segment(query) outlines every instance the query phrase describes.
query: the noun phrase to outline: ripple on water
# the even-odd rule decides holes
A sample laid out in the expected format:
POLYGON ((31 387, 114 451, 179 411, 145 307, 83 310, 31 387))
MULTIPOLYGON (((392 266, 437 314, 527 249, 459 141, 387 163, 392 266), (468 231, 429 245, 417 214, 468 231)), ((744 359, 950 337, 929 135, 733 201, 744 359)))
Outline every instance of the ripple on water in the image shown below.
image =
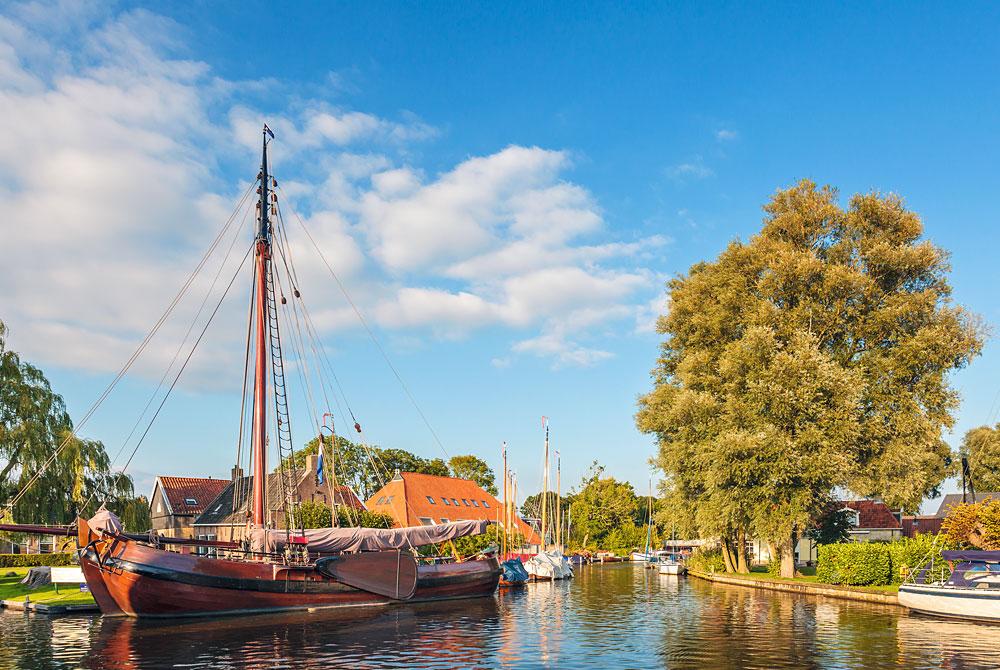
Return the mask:
POLYGON ((944 621, 903 615, 899 610, 880 606, 759 591, 661 575, 640 566, 608 565, 581 568, 574 581, 533 584, 489 598, 394 607, 201 620, 141 621, 83 616, 56 618, 9 612, 0 615, 0 668, 90 668, 100 670, 146 668, 328 668, 348 665, 355 668, 529 668, 535 667, 708 668, 963 668, 1000 668, 1000 627, 944 621))

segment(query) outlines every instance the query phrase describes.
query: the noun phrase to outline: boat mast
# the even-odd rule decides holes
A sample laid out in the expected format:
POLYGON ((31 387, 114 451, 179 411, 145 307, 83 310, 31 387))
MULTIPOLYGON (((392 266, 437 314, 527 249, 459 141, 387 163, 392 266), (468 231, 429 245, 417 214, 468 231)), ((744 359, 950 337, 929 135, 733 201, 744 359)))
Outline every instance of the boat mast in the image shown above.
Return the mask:
POLYGON ((561 526, 562 522, 561 509, 561 460, 559 452, 556 450, 557 472, 557 481, 556 504, 555 508, 556 536, 555 540, 557 548, 562 550, 562 539, 561 526))
POLYGON ((503 457, 503 505, 504 509, 503 520, 503 529, 504 533, 501 551, 502 560, 506 560, 507 556, 508 548, 507 544, 510 531, 509 506, 508 501, 508 480, 507 457, 507 446, 504 440, 502 449, 503 457))
POLYGON ((268 172, 267 151, 268 138, 274 135, 265 124, 263 129, 262 158, 259 180, 258 226, 256 236, 255 268, 256 294, 255 374, 253 408, 252 450, 253 464, 253 525, 263 527, 265 523, 267 421, 266 416, 268 336, 269 331, 267 303, 268 295, 267 286, 271 249, 269 213, 270 209, 269 196, 270 177, 268 172))
POLYGON ((547 501, 549 470, 549 430, 547 422, 547 417, 542 416, 542 421, 545 431, 543 473, 543 487, 541 501, 541 551, 546 551, 547 543, 546 537, 547 533, 547 501))

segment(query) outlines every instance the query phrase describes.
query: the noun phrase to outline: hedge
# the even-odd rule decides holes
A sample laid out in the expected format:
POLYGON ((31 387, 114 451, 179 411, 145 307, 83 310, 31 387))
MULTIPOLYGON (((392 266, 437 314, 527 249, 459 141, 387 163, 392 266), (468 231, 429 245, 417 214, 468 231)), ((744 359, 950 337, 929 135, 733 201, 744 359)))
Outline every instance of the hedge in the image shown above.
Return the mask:
POLYGON ((720 572, 725 572, 725 562, 722 555, 721 549, 717 548, 713 549, 705 549, 696 549, 686 561, 686 565, 690 568, 697 571, 709 573, 720 572))
POLYGON ((820 545, 818 552, 817 581, 832 584, 857 585, 885 585, 902 583, 910 571, 922 568, 934 556, 936 564, 942 564, 940 550, 944 548, 939 540, 935 545, 934 535, 922 534, 912 538, 903 538, 886 543, 880 542, 842 543, 820 545))
POLYGON ((75 555, 70 553, 60 553, 36 554, 0 554, 0 568, 24 567, 47 566, 68 566, 74 564, 75 555))

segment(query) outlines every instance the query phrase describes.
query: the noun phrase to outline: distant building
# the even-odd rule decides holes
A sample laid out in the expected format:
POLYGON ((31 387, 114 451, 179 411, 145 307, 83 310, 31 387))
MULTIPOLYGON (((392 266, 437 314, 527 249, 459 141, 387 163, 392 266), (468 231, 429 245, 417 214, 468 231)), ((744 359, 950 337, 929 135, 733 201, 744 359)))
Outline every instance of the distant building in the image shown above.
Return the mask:
MULTIPOLYGON (((502 522, 502 503, 471 480, 408 472, 397 474, 367 501, 368 510, 391 515, 397 526, 431 525, 469 519, 483 519, 495 522, 502 522)), ((537 545, 541 542, 538 533, 528 524, 518 517, 515 523, 529 545, 537 545)))
MULTIPOLYGON (((217 496, 193 522, 192 529, 197 539, 218 540, 228 541, 240 536, 236 530, 244 528, 250 515, 249 508, 253 477, 237 475, 233 480, 228 482, 217 496)), ((297 471, 294 476, 296 483, 292 497, 297 502, 314 502, 331 507, 331 491, 328 481, 320 484, 316 475, 317 455, 308 455, 305 467, 297 471)), ((279 473, 270 473, 267 479, 266 506, 265 515, 267 525, 274 528, 285 527, 284 515, 285 499, 282 493, 279 473)), ((339 485, 333 495, 333 507, 338 508, 344 506, 361 511, 365 506, 349 486, 339 485)))
POLYGON ((944 519, 935 515, 912 515, 908 516, 902 516, 901 521, 904 536, 911 538, 919 534, 926 533, 935 534, 941 531, 942 523, 944 519))
POLYGON ((903 528, 901 520, 901 513, 892 511, 884 502, 875 500, 841 501, 841 511, 847 514, 851 524, 848 532, 851 540, 860 542, 869 541, 890 541, 903 536, 903 528))
POLYGON ((153 530, 162 536, 180 538, 192 538, 191 526, 195 518, 204 512, 207 507, 229 483, 227 479, 157 476, 150 500, 150 511, 153 530))
MULTIPOLYGON (((941 519, 945 518, 953 507, 963 503, 963 495, 959 493, 955 494, 949 494, 944 496, 935 515, 934 516, 941 519)), ((974 495, 968 494, 966 497, 968 503, 981 502, 987 499, 1000 500, 1000 492, 981 492, 974 495)))

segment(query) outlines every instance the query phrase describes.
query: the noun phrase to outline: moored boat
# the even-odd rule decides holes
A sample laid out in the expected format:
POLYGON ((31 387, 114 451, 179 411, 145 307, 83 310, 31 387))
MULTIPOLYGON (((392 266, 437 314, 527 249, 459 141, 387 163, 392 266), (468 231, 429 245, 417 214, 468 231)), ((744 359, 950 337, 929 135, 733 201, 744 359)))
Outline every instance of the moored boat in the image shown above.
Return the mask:
POLYGON ((942 551, 942 556, 948 564, 950 572, 949 578, 929 583, 923 583, 931 569, 927 567, 914 573, 908 581, 900 586, 898 596, 899 603, 916 612, 935 616, 993 622, 1000 622, 1000 551, 970 551, 942 551))

